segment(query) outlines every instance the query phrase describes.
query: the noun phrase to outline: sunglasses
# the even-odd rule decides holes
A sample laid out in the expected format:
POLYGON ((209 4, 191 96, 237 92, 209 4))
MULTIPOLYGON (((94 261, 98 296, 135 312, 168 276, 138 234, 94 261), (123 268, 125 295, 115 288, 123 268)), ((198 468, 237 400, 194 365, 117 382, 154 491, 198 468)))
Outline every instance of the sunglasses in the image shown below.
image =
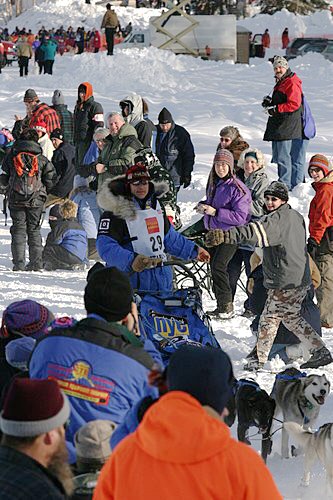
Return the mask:
POLYGON ((279 200, 279 198, 272 196, 265 196, 265 198, 264 196, 265 200, 269 201, 273 201, 274 202, 279 200))
POLYGON ((136 180, 138 181, 133 181, 129 184, 136 186, 142 185, 146 185, 150 182, 147 180, 136 180))
POLYGON ((321 170, 321 168, 317 167, 312 167, 309 169, 309 173, 315 172, 316 173, 320 172, 321 170))

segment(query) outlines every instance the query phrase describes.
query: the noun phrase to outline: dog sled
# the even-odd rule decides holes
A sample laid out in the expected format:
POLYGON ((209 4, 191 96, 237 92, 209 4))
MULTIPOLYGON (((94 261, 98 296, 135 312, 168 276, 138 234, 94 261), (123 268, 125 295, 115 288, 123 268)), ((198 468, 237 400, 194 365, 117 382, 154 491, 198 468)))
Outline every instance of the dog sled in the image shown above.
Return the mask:
POLYGON ((212 329, 209 316, 203 311, 202 302, 202 283, 198 281, 196 275, 187 267, 187 263, 183 261, 166 261, 163 265, 172 266, 174 273, 174 292, 136 292, 135 299, 138 308, 140 325, 140 330, 143 336, 151 340, 161 354, 164 364, 167 365, 171 354, 185 344, 190 344, 200 346, 209 346, 213 348, 220 348, 219 344, 216 339, 212 329), (177 273, 184 277, 177 283, 177 273), (191 286, 187 285, 191 282, 191 286))

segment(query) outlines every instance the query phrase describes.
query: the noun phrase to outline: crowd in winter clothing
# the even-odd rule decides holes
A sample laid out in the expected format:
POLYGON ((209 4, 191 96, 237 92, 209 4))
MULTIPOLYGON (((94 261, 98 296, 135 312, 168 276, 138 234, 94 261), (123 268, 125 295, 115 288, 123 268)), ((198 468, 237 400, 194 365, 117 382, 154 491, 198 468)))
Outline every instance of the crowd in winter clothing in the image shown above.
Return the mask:
MULTIPOLYGON (((12 131, 0 131, 2 157, 1 191, 6 193, 11 219, 13 271, 84 270, 91 259, 98 261, 88 273, 84 299, 87 316, 79 321, 66 317, 55 320, 51 312, 30 300, 11 304, 4 313, 0 333, 0 387, 13 383, 2 403, 0 459, 5 472, 0 473, 0 486, 11 491, 16 467, 31 471, 35 465, 20 448, 20 438, 42 436, 60 428, 54 446, 67 447, 71 466, 88 474, 84 480, 96 487, 94 498, 150 498, 158 492, 162 498, 168 498, 171 487, 177 497, 207 498, 207 490, 218 496, 222 487, 227 498, 281 498, 265 465, 251 449, 234 441, 222 419, 233 381, 231 361, 221 349, 186 345, 171 356, 167 373, 162 373, 163 359, 155 345, 142 335, 132 289, 169 296, 173 290, 173 272, 165 263, 169 256, 201 263, 210 274, 217 307, 208 314, 220 321, 234 315, 233 301, 243 262, 249 279, 245 310, 254 316, 252 330, 258 338, 244 368, 252 371, 260 368, 277 353, 286 361, 303 358, 302 368, 316 368, 333 362, 322 338, 321 327, 332 327, 332 256, 333 252, 332 171, 328 158, 319 154, 312 156, 307 169, 316 193, 310 205, 308 242, 304 218, 289 205, 289 191, 304 179, 305 144, 311 137, 305 135, 304 104, 300 81, 281 56, 272 61, 276 82, 272 98, 264 97, 263 105, 269 116, 264 140, 272 141, 273 159, 277 160, 279 181, 268 181, 263 153, 243 139, 236 126, 223 126, 207 181, 205 198, 195 206, 202 219, 181 234, 176 193, 190 186, 195 165, 195 150, 188 130, 176 123, 168 108, 161 109, 156 126, 148 117, 147 101, 134 92, 119 101, 119 112, 110 112, 105 119, 102 105, 96 101, 90 82, 80 83, 74 113, 67 109, 62 91, 54 90, 51 106, 41 102, 33 88, 25 92, 26 117, 18 117, 12 131), (40 416, 37 410, 24 413, 26 425, 16 426, 17 415, 10 399, 34 398, 40 389, 53 395, 55 403, 40 416), (43 248, 39 224, 48 206, 50 231, 43 248), (12 377, 25 370, 32 379, 17 379, 12 377), (96 443, 95 455, 85 438, 96 443), (297 169, 292 161, 297 148, 297 169), (26 242, 29 250, 29 261, 26 265, 26 242), (97 472, 108 458, 99 478, 97 472), (58 385, 44 383, 57 379, 58 385), (124 478, 134 478, 130 485, 124 478), (32 326, 23 322, 31 318, 32 326)), ((74 487, 68 471, 53 469, 51 460, 43 463, 27 491, 47 484, 48 498, 63 498, 74 487)))

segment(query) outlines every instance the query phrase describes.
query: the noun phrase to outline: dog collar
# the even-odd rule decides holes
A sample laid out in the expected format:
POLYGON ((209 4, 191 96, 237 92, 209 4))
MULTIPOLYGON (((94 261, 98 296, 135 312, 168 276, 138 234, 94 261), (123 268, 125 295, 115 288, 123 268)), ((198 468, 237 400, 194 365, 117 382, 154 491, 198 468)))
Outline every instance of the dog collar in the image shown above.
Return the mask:
MULTIPOLYGON (((305 414, 301 406, 301 404, 299 400, 298 403, 298 407, 300 412, 303 419, 303 423, 306 424, 307 424, 311 421, 310 420, 305 414)), ((314 406, 313 405, 312 403, 305 398, 303 398, 304 403, 303 406, 305 408, 309 408, 307 409, 312 410, 314 406)))

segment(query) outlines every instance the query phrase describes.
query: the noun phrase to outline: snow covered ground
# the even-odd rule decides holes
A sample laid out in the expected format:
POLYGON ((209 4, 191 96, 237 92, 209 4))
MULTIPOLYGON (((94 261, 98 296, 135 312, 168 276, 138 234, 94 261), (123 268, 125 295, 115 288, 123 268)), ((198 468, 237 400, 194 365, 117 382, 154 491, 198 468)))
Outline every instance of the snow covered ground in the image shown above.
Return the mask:
MULTIPOLYGON (((62 89, 70 109, 74 108, 79 83, 87 80, 92 83, 96 100, 102 103, 106 113, 118 109, 119 100, 131 92, 137 92, 147 99, 150 107, 150 117, 155 121, 163 105, 171 111, 176 122, 186 127, 191 133, 196 152, 196 163, 191 187, 180 192, 182 216, 185 225, 195 221, 194 206, 203 197, 206 181, 218 140, 219 129, 230 124, 237 126, 250 145, 262 149, 267 159, 267 172, 272 180, 277 177, 276 166, 270 164, 270 143, 263 143, 262 138, 267 118, 260 105, 263 96, 270 92, 274 84, 272 66, 267 60, 251 60, 250 65, 236 65, 229 63, 204 61, 184 56, 178 56, 152 48, 142 50, 132 49, 123 50, 117 45, 114 57, 107 57, 105 53, 57 57, 53 76, 36 74, 33 68, 27 79, 18 77, 18 67, 6 68, 0 77, 0 126, 13 126, 14 114, 24 114, 23 95, 27 88, 35 88, 42 101, 50 103, 53 89, 62 89)), ((11 301, 29 298, 42 302, 57 315, 67 314, 81 318, 84 314, 82 295, 85 283, 85 272, 12 273, 9 225, 4 227, 4 218, 0 216, 0 314, 11 301)), ((291 67, 303 81, 303 88, 317 123, 317 137, 310 142, 307 157, 319 152, 331 157, 333 134, 333 64, 316 53, 291 61, 291 67)), ((16 24, 34 29, 42 25, 56 27, 61 24, 83 25, 92 27, 99 24, 105 7, 84 5, 82 1, 56 0, 41 3, 33 10, 10 23, 11 30, 16 24)), ((274 435, 273 452, 268 461, 268 465, 285 499, 313 499, 319 492, 324 500, 324 472, 320 465, 315 466, 312 482, 308 489, 298 488, 302 470, 302 457, 287 460, 280 459, 280 431, 274 435)), ((244 294, 239 292, 236 299, 236 317, 228 321, 212 323, 220 344, 231 356, 238 377, 243 375, 242 368, 244 358, 255 343, 249 328, 250 321, 241 317, 244 294)), ((261 33, 266 27, 278 35, 286 25, 291 26, 291 14, 284 12, 271 16, 258 16, 241 23, 261 33)), ((308 177, 307 183, 296 187, 289 203, 306 217, 313 192, 308 177)), ((303 23, 307 30, 316 24, 319 17, 323 31, 333 33, 331 20, 326 12, 305 18, 292 17, 295 28, 303 23)), ((130 21, 144 27, 151 12, 145 9, 128 10, 118 7, 117 11, 125 22, 130 21)), ((318 419, 318 426, 332 420, 333 396, 330 396, 318 419)), ((269 392, 273 384, 274 375, 260 372, 255 378, 269 392)), ((333 352, 332 330, 324 330, 324 339, 333 352)), ((333 384, 333 364, 317 372, 326 373, 333 384)), ((204 304, 207 309, 215 305, 205 296, 204 304)), ((43 223, 43 237, 47 235, 48 227, 43 223)), ((278 360, 274 364, 275 369, 280 366, 278 360)), ((256 441, 254 445, 259 448, 260 442, 256 441)), ((274 53, 271 49, 267 57, 274 53)), ((251 434, 257 432, 253 427, 251 434)))

